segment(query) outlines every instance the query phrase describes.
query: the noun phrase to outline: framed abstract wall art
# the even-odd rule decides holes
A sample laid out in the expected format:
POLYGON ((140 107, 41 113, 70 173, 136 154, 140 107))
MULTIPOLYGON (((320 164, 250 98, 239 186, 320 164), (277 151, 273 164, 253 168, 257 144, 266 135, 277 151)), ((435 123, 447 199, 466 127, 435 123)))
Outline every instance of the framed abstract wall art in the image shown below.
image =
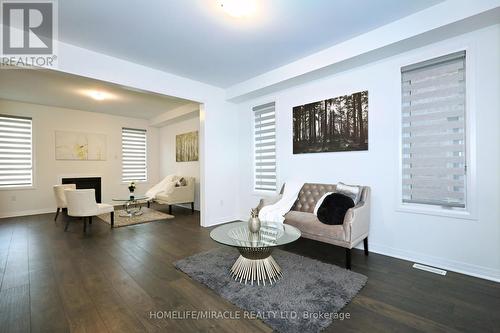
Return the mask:
POLYGON ((194 131, 192 132, 176 135, 176 162, 183 162, 198 161, 198 131, 194 131))
POLYGON ((56 160, 87 160, 102 161, 106 160, 107 150, 106 135, 102 134, 59 131, 55 131, 55 154, 56 160))

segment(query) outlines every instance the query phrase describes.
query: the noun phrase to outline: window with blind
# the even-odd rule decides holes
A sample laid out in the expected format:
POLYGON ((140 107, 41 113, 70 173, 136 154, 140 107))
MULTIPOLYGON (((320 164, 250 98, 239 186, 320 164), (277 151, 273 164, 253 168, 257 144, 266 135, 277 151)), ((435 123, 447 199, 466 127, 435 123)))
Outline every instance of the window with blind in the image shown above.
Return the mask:
POLYGON ((402 198, 404 203, 414 203, 448 207, 465 208, 466 200, 466 136, 465 107, 466 103, 465 88, 465 51, 452 54, 402 68, 402 198))
POLYGON ((275 192, 277 187, 276 184, 277 180, 276 173, 276 135, 275 112, 275 103, 273 102, 258 106, 253 108, 254 116, 254 130, 255 158, 255 175, 254 186, 255 190, 266 191, 271 191, 275 192))
POLYGON ((141 181, 147 181, 147 134, 146 130, 139 129, 123 128, 122 131, 122 182, 141 181))
POLYGON ((32 141, 32 118, 23 117, 0 115, 0 188, 19 187, 28 187, 33 185, 32 141))

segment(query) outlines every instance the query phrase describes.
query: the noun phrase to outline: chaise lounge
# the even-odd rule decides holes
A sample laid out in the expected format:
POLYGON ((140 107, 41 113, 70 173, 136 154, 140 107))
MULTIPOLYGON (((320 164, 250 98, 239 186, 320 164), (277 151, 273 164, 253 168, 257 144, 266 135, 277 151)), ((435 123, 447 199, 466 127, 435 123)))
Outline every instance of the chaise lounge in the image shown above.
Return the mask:
MULTIPOLYGON (((172 205, 183 204, 190 203, 191 207, 191 211, 194 212, 194 203, 195 181, 195 177, 183 177, 186 181, 186 185, 173 187, 173 188, 156 194, 152 200, 153 201, 159 204, 165 205, 169 205, 169 214, 172 214, 172 205)), ((182 177, 178 177, 173 180, 175 181, 182 177)), ((148 207, 150 203, 148 200, 148 207)))

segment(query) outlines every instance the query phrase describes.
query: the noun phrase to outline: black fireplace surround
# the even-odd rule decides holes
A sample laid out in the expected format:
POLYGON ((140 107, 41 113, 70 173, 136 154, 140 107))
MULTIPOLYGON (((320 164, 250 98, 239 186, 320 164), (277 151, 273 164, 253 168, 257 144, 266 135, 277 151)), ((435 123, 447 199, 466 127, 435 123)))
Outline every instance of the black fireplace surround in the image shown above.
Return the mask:
POLYGON ((101 203, 101 178, 99 177, 75 177, 73 178, 62 178, 62 184, 76 184, 76 188, 79 189, 95 189, 95 193, 96 201, 97 203, 101 203))

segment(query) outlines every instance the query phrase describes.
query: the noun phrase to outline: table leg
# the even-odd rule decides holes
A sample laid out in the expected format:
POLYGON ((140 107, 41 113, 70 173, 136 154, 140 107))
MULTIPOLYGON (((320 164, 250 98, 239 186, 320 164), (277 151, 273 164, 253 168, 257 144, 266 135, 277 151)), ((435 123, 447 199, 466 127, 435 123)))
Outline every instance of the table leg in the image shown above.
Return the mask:
POLYGON ((265 285, 267 280, 271 285, 282 277, 282 272, 280 267, 271 255, 272 249, 270 248, 238 248, 240 255, 234 264, 231 269, 231 276, 241 283, 251 282, 252 286, 255 280, 259 286, 261 282, 265 285))

